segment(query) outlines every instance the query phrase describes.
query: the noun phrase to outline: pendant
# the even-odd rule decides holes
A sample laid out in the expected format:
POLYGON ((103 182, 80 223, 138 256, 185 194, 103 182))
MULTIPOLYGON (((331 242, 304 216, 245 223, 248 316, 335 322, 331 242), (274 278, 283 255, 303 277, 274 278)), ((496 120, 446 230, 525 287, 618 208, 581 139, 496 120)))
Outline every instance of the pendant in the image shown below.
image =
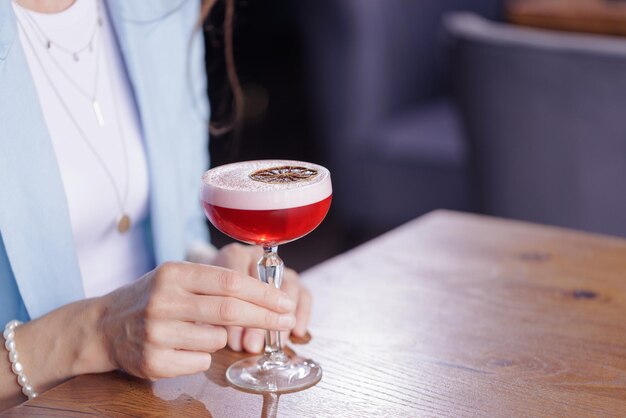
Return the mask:
POLYGON ((125 213, 120 216, 120 217, 117 222, 117 229, 120 234, 122 234, 127 233, 131 226, 131 221, 129 216, 125 213))
POLYGON ((94 99, 93 101, 92 99, 92 106, 99 125, 100 127, 104 126, 104 121, 102 113, 98 102, 94 99))

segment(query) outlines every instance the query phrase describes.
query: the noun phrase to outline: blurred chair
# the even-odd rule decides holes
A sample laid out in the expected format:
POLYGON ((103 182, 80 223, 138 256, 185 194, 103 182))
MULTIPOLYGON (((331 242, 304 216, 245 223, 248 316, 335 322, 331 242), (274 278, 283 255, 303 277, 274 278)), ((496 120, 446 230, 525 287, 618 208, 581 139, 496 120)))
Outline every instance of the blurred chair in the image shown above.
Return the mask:
POLYGON ((477 189, 477 209, 490 214, 611 234, 626 236, 626 104, 626 39, 589 35, 579 35, 523 28, 491 22, 473 14, 460 13, 447 16, 444 23, 452 38, 455 74, 458 83, 459 101, 470 142, 470 151, 477 189))
POLYGON ((500 14, 500 0, 306 0, 301 3, 303 22, 308 41, 308 64, 317 120, 327 164, 332 172, 335 191, 333 204, 336 212, 355 229, 380 232, 438 207, 464 209, 467 205, 465 144, 456 108, 447 97, 445 44, 442 37, 441 17, 445 12, 453 10, 472 10, 493 18, 500 14))

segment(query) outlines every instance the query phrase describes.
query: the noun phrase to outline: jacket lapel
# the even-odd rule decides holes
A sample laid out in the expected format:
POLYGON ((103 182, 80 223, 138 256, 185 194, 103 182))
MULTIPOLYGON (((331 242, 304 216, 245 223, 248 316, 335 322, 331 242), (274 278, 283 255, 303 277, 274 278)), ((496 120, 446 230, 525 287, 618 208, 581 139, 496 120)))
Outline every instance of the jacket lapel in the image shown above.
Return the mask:
POLYGON ((0 80, 0 231, 21 296, 31 318, 37 317, 59 306, 84 297, 79 267, 73 240, 67 204, 60 174, 43 115, 39 106, 37 94, 19 40, 11 2, 0 1, 0 80))
POLYGON ((150 200, 150 214, 156 262, 161 263, 168 260, 180 260, 184 258, 184 241, 181 218, 183 211, 176 206, 181 204, 178 194, 178 188, 181 184, 174 157, 176 153, 172 136, 171 115, 176 114, 181 109, 172 109, 173 105, 168 95, 167 77, 163 76, 163 66, 175 64, 168 61, 167 42, 161 37, 172 35, 176 32, 161 31, 169 15, 180 7, 186 0, 173 1, 155 0, 148 2, 132 2, 124 0, 108 0, 108 10, 124 60, 137 105, 145 144, 151 181, 150 200))

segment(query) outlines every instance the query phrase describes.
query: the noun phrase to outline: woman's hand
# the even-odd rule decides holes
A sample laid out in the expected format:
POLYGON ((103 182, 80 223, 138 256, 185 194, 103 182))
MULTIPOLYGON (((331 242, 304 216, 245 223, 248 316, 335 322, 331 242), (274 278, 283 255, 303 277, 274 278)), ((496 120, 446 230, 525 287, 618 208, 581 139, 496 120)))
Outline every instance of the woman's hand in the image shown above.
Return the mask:
POLYGON ((139 377, 155 379, 196 373, 208 369, 211 362, 211 353, 224 347, 228 341, 225 327, 234 326, 288 331, 296 325, 294 314, 295 304, 285 292, 266 285, 248 275, 217 267, 190 263, 165 263, 131 285, 119 289, 102 298, 105 308, 101 323, 103 337, 111 364, 139 377))
MULTIPOLYGON (((104 296, 70 303, 16 328, 15 338, 20 360, 32 386, 40 393, 76 375, 105 372, 120 368, 134 375, 153 380, 160 378, 190 374, 206 370, 211 364, 211 353, 225 346, 227 342, 226 326, 234 326, 288 331, 296 325, 294 314, 295 304, 287 293, 267 285, 248 275, 218 267, 189 263, 165 263, 147 274, 137 281, 104 296)), ((0 410, 18 403, 24 399, 9 365, 8 356, 0 356, 0 410)))
MULTIPOLYGON (((214 261, 215 265, 234 270, 253 277, 258 278, 257 263, 263 254, 262 248, 235 243, 224 246, 220 251, 214 261)), ((295 311, 296 321, 295 327, 290 331, 299 338, 305 336, 310 316, 311 306, 311 296, 309 291, 300 284, 298 275, 293 269, 285 268, 281 288, 290 296, 297 306, 295 311)), ((239 351, 243 349, 250 352, 259 352, 264 348, 265 330, 261 327, 251 327, 227 326, 228 338, 228 345, 232 350, 239 351)), ((284 343, 288 337, 289 332, 282 332, 282 339, 284 343)))

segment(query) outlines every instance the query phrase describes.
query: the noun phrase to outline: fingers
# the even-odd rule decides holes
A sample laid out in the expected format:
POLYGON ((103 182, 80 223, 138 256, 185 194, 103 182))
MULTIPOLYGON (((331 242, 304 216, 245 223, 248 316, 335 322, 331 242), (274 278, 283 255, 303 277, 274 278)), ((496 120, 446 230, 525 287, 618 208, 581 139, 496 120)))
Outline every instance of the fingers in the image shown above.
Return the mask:
POLYGON ((278 313, 246 301, 232 297, 208 296, 204 296, 196 295, 190 302, 187 316, 194 319, 188 319, 217 325, 230 326, 239 326, 283 331, 287 331, 293 328, 296 323, 295 317, 292 312, 286 313, 278 313))
POLYGON ((265 330, 259 329, 229 326, 226 329, 228 333, 228 345, 231 350, 236 351, 240 351, 244 350, 251 353, 259 353, 263 350, 265 342, 265 330))
POLYGON ((171 348, 182 350, 198 351, 212 353, 226 346, 227 340, 227 333, 225 328, 220 326, 214 326, 207 324, 197 324, 189 322, 177 321, 169 321, 153 326, 146 326, 146 336, 145 340, 149 343, 157 345, 166 348, 171 348))
POLYGON ((242 351, 242 346, 243 328, 236 326, 226 326, 227 334, 227 340, 228 346, 231 350, 236 351, 242 351))
POLYGON ((225 246, 220 249, 213 264, 218 266, 234 270, 257 279, 257 269, 256 265, 263 253, 262 247, 243 245, 238 243, 234 243, 225 246))
POLYGON ((312 299, 310 292, 305 287, 301 287, 300 291, 299 302, 296 311, 296 325, 292 331, 296 336, 301 337, 305 337, 310 318, 312 299))
POLYGON ((259 353, 263 350, 265 342, 265 331, 261 329, 247 328, 243 334, 243 341, 242 345, 244 350, 251 353, 259 353))
POLYGON ((262 258, 263 254, 263 248, 256 246, 247 247, 249 257, 248 260, 248 274, 252 277, 258 280, 259 279, 258 272, 258 261, 262 258))
POLYGON ((233 271, 213 266, 191 265, 190 271, 180 277, 182 287, 189 292, 199 295, 227 296, 251 303, 281 313, 292 312, 295 308, 295 304, 285 292, 263 283, 257 280, 233 271))
POLYGON ((247 273, 248 275, 256 280, 259 280, 258 265, 257 266, 258 259, 258 258, 254 260, 250 260, 249 264, 247 265, 248 269, 247 273))
POLYGON ((281 290, 288 294, 291 299, 296 305, 298 304, 300 285, 298 279, 298 274, 293 270, 285 267, 283 279, 281 286, 281 290))
POLYGON ((152 380, 177 376, 194 374, 208 370, 211 364, 211 355, 203 352, 168 349, 152 350, 149 355, 144 358, 140 374, 152 380))
MULTIPOLYGON (((199 266, 193 274, 188 274, 179 280, 187 291, 205 298, 190 305, 196 308, 195 317, 191 313, 189 320, 208 322, 227 326, 227 344, 234 351, 260 352, 264 347, 264 331, 258 328, 280 330, 283 341, 287 341, 290 332, 302 337, 305 335, 310 316, 311 299, 310 294, 299 285, 297 272, 290 269, 285 269, 282 286, 280 291, 258 281, 257 263, 263 252, 262 248, 237 244, 231 244, 221 248, 215 263, 226 268, 234 270, 239 273, 214 267, 199 266), (279 316, 256 309, 248 304, 253 304, 279 314, 294 312, 296 318, 291 327, 278 324, 279 316), (205 299, 211 296, 221 296, 223 300, 205 299), (233 298, 240 299, 240 302, 229 300, 233 298), (284 299, 287 294, 291 303, 284 299), (255 328, 241 329, 242 326, 255 328), (241 305, 241 301, 249 303, 241 305)), ((288 324, 291 319, 283 317, 283 324, 288 324)))
MULTIPOLYGON (((295 314, 296 318, 296 326, 291 332, 297 336, 302 337, 306 334, 306 330, 309 322, 311 309, 311 296, 309 291, 299 283, 298 274, 293 270, 289 269, 285 269, 285 274, 283 283, 281 288, 296 302, 297 306, 295 314)), ((286 339, 288 334, 282 337, 286 339)))
MULTIPOLYGON (((298 274, 293 270, 285 267, 283 279, 281 286, 281 290, 285 291, 297 305, 299 296, 299 290, 300 286, 298 280, 298 274)), ((289 337, 290 332, 281 332, 281 339, 283 342, 287 342, 289 337)))

